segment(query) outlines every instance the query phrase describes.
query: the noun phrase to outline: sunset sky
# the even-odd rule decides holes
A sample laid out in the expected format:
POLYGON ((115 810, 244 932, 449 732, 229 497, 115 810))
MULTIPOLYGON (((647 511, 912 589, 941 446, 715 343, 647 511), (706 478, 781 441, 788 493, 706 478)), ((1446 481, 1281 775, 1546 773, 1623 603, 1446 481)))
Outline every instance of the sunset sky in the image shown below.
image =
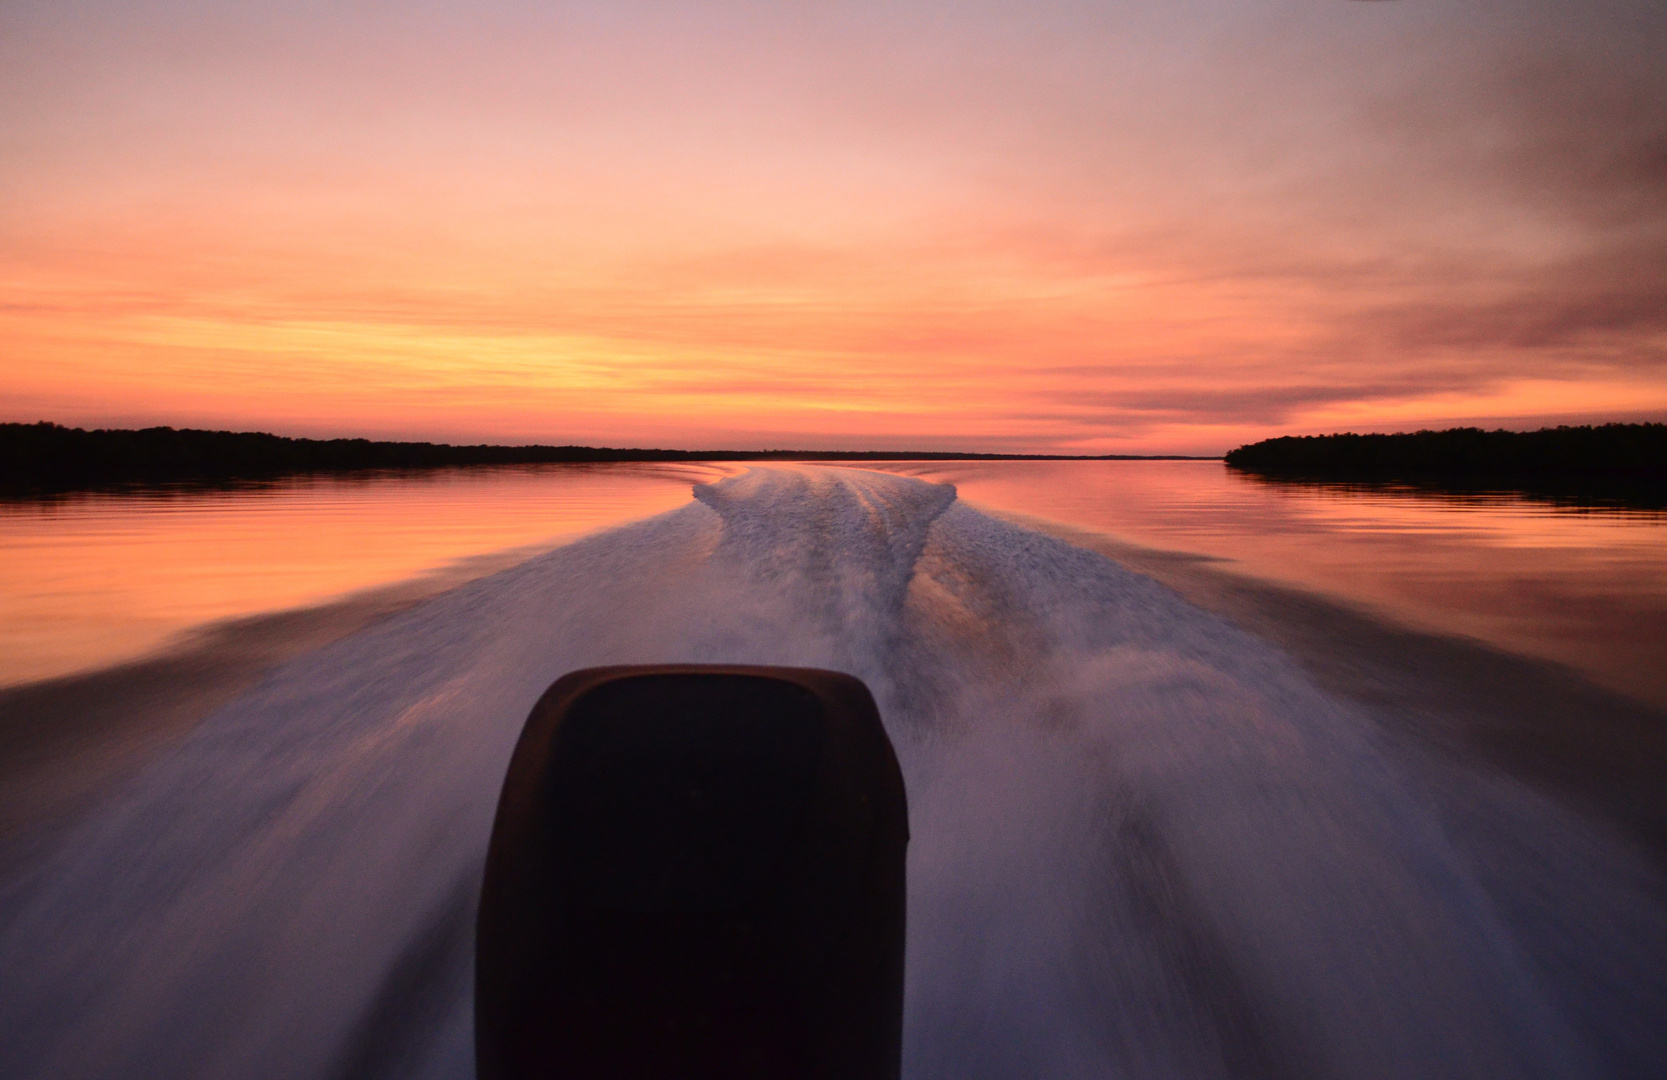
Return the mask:
POLYGON ((825 3, 0 1, 0 420, 263 429, 289 434, 682 447, 884 448, 1207 453, 1283 433, 1667 419, 1667 14, 1660 0, 1215 0, 825 3))

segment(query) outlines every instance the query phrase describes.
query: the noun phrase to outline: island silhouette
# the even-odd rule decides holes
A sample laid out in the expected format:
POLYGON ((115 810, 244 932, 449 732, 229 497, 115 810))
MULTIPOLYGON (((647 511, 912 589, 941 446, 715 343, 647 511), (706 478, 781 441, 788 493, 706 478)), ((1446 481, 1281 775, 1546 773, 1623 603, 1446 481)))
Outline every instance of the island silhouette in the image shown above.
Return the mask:
POLYGON ((294 438, 263 432, 233 432, 159 426, 141 429, 84 429, 45 422, 0 424, 0 491, 15 494, 52 493, 161 484, 206 484, 267 480, 299 474, 567 463, 747 461, 1044 460, 1195 460, 1181 455, 1084 455, 872 450, 691 450, 596 447, 576 445, 458 445, 424 442, 294 438))

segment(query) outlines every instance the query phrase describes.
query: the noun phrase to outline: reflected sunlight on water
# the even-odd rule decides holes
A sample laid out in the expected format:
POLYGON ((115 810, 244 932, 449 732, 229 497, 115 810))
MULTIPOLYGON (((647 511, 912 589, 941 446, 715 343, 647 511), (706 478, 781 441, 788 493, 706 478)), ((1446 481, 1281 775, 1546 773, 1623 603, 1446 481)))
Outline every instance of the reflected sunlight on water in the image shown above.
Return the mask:
MULTIPOLYGON (((966 502, 1084 528, 1144 546, 1207 555, 1227 570, 1325 595, 1417 629, 1469 636, 1502 649, 1572 665, 1609 686, 1662 705, 1667 699, 1667 515, 1659 511, 1579 510, 1511 495, 1458 497, 1271 483, 1235 474, 1216 461, 906 462, 878 468, 956 484, 966 502)), ((692 485, 745 467, 624 464, 459 471, 368 478, 299 480, 246 490, 84 496, 53 502, 0 504, 0 684, 46 677, 135 657, 201 624, 320 601, 442 569, 462 559, 557 541, 685 504, 692 485)))
POLYGON ((1651 510, 1573 508, 1511 494, 1459 497, 1268 482, 1231 471, 1218 462, 1159 461, 1085 462, 917 462, 895 470, 955 484, 966 501, 1086 528, 1152 548, 1185 551, 1224 560, 1223 568, 1335 598, 1417 629, 1468 636, 1505 650, 1570 664, 1609 686, 1662 705, 1667 701, 1667 513, 1651 510))
POLYGON ((389 476, 306 478, 239 489, 83 495, 50 501, 0 503, 0 685, 44 678, 140 656, 188 628, 219 620, 308 604, 445 568, 463 558, 557 541, 673 508, 689 501, 691 484, 724 474, 717 466, 619 464, 459 470, 389 476))

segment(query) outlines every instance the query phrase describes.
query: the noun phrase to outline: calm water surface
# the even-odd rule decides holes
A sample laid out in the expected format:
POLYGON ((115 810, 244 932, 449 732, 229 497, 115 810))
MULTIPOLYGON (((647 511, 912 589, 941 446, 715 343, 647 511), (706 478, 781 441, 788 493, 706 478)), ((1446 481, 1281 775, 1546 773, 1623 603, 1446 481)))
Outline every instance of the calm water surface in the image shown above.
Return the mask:
POLYGON ((352 592, 427 573, 468 574, 470 558, 557 542, 613 524, 656 514, 688 502, 691 484, 725 475, 722 469, 671 465, 609 464, 444 471, 365 478, 301 479, 239 490, 87 495, 46 502, 0 502, 0 685, 45 678, 136 657, 191 628, 219 620, 327 601, 352 592))
MULTIPOLYGON (((1570 509, 1508 495, 1458 498, 1282 485, 1245 478, 1214 462, 983 462, 901 464, 887 469, 954 483, 968 502, 1086 528, 1146 546, 1206 555, 1232 571, 1322 594, 1413 627, 1473 637, 1507 650, 1570 664, 1607 685, 1663 705, 1667 698, 1667 516, 1657 511, 1570 509)), ((733 472, 737 467, 613 465, 447 472, 366 479, 298 481, 243 491, 106 495, 0 506, 0 684, 50 677, 136 656, 204 623, 316 602, 510 549, 547 544, 684 504, 692 484, 733 472)))

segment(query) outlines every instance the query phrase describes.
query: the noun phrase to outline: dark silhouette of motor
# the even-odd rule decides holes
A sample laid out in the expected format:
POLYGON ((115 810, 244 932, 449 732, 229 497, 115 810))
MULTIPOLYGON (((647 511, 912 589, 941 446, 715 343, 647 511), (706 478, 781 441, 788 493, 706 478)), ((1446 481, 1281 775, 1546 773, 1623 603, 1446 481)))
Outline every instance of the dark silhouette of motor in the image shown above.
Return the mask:
POLYGON ((902 777, 871 694, 855 677, 813 669, 682 665, 598 668, 574 672, 552 684, 529 717, 509 768, 491 840, 477 926, 476 1053, 480 1080, 521 1080, 532 1077, 895 1080, 900 1071, 907 817, 902 777))

